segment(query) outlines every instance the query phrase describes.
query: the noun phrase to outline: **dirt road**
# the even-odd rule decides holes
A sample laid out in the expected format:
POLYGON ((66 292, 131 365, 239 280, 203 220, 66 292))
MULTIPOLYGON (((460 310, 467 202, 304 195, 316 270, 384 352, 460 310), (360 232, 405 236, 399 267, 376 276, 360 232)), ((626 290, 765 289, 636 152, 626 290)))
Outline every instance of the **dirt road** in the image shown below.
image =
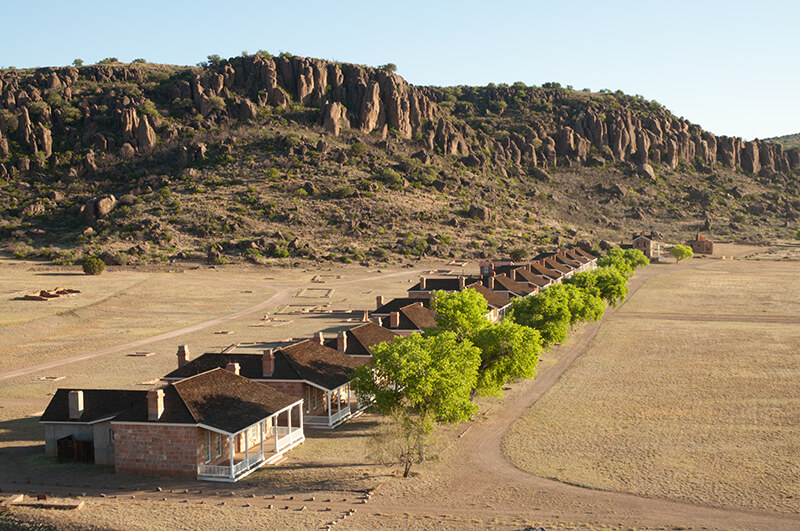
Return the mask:
MULTIPOLYGON (((173 339, 199 331, 222 325, 255 314, 263 312, 268 309, 277 307, 288 302, 295 291, 302 287, 314 287, 314 285, 305 283, 299 283, 286 286, 278 286, 269 284, 265 286, 275 291, 267 300, 236 312, 153 336, 67 358, 10 371, 0 374, 0 381, 6 380, 51 369, 57 367, 116 353, 131 351, 144 346, 166 340, 173 339)), ((417 269, 409 269, 405 271, 349 280, 328 282, 324 285, 331 288, 374 280, 418 274, 425 270, 417 269)))
MULTIPOLYGON (((592 526, 631 526, 726 529, 800 529, 800 515, 728 509, 662 499, 647 498, 624 493, 600 491, 566 484, 558 481, 534 476, 513 466, 502 453, 502 440, 511 425, 556 383, 575 360, 585 353, 603 324, 620 317, 617 309, 609 309, 601 322, 584 326, 579 337, 560 357, 557 363, 540 373, 517 400, 507 400, 484 421, 476 423, 467 431, 458 443, 457 455, 451 461, 459 465, 446 467, 440 483, 427 494, 423 488, 413 497, 406 496, 392 500, 399 493, 395 489, 378 490, 369 507, 371 511, 423 515, 461 514, 475 517, 476 510, 465 505, 465 500, 493 500, 476 513, 483 518, 508 519, 522 515, 537 521, 585 522, 592 526)), ((665 272, 663 268, 653 266, 636 275, 630 287, 629 298, 652 276, 665 272)), ((356 529, 364 516, 352 520, 356 529)), ((703 263, 695 263, 686 267, 703 267, 703 263)))

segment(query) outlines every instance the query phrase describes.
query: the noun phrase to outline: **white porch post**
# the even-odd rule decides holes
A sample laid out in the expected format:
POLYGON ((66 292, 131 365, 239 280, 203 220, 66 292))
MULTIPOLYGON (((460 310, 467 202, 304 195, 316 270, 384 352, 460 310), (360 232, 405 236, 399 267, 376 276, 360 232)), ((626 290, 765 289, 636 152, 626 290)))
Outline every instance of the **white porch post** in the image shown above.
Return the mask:
POLYGON ((265 421, 260 421, 259 424, 259 435, 260 447, 261 457, 263 460, 264 456, 264 425, 265 421))
POLYGON ((292 419, 291 419, 293 407, 291 407, 287 410, 288 424, 288 428, 289 442, 291 443, 292 422, 292 419))
POLYGON ((351 400, 350 385, 348 382, 347 387, 347 402, 348 408, 351 408, 351 400))
POLYGON ((229 435, 228 438, 229 453, 230 477, 232 479, 234 479, 234 456, 233 439, 233 435, 229 435))
POLYGON ((245 467, 249 469, 249 463, 248 465, 249 457, 249 433, 250 427, 246 428, 243 434, 244 434, 245 444, 245 463, 246 463, 245 467))
POLYGON ((278 435, 279 413, 275 415, 274 416, 273 427, 275 446, 275 451, 277 454, 278 450, 278 435))
POLYGON ((303 427, 303 410, 302 406, 303 405, 299 406, 299 427, 302 431, 303 427))
POLYGON ((328 417, 329 423, 329 427, 332 423, 331 414, 332 407, 331 398, 331 392, 326 390, 327 402, 328 417))

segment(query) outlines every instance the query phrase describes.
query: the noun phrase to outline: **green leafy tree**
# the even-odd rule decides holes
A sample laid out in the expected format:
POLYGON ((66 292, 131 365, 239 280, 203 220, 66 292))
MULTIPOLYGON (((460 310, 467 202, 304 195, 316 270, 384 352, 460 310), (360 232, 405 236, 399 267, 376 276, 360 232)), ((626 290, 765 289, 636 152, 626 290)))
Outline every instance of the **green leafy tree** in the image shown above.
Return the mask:
POLYGON ((459 292, 449 292, 439 291, 435 292, 432 301, 432 308, 436 313, 437 330, 453 332, 460 339, 469 339, 482 328, 490 325, 485 315, 489 312, 486 299, 479 293, 473 289, 466 289, 459 292))
POLYGON ((146 59, 142 58, 136 58, 131 61, 131 63, 136 64, 145 64, 147 63, 146 59))
POLYGON ((676 258, 676 263, 688 258, 693 258, 693 252, 691 248, 687 246, 683 245, 674 245, 670 251, 670 255, 676 258))
POLYGON ((562 343, 566 340, 569 329, 571 316, 568 300, 562 296, 559 289, 560 284, 549 288, 537 295, 514 299, 512 303, 512 309, 509 318, 520 324, 538 330, 545 345, 562 343))
POLYGON ((381 414, 390 414, 398 409, 408 409, 421 416, 432 415, 437 421, 458 422, 469 419, 477 409, 469 398, 477 380, 477 371, 481 361, 479 349, 469 342, 460 341, 454 332, 445 331, 429 336, 417 334, 376 345, 373 349, 372 364, 358 368, 352 385, 359 392, 373 397, 376 408, 381 414))
POLYGON ((613 267, 629 279, 633 274, 635 269, 649 265, 649 261, 643 253, 636 249, 628 249, 614 248, 609 250, 607 254, 598 259, 597 264, 600 267, 613 267))
POLYGON ((545 346, 552 344, 560 344, 566 340, 570 327, 580 322, 598 321, 602 316, 605 309, 605 304, 596 288, 585 290, 570 284, 557 284, 546 289, 538 295, 515 299, 512 303, 511 318, 516 322, 539 331, 545 346))
POLYGON ((504 319, 498 323, 483 327, 474 335, 474 344, 481 350, 481 363, 478 370, 478 377, 475 392, 480 395, 502 395, 503 384, 518 379, 534 378, 536 369, 543 347, 540 332, 519 324, 510 319, 504 319))
POLYGON ((73 60, 72 65, 76 67, 78 67, 83 66, 84 62, 82 59, 78 58, 77 58, 73 60))
POLYGON ((397 66, 393 63, 388 63, 378 67, 379 70, 387 71, 388 72, 395 73, 397 69, 397 66))
POLYGON ((565 282, 572 285, 600 296, 608 305, 615 307, 626 298, 628 290, 627 283, 628 278, 617 269, 612 267, 601 267, 592 270, 583 272, 576 274, 565 282))

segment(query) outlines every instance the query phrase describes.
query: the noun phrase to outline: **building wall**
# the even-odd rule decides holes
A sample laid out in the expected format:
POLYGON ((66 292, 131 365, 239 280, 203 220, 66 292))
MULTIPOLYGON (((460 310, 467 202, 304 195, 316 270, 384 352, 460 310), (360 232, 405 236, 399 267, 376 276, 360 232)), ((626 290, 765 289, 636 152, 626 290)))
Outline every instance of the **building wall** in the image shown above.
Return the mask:
POLYGON ((84 441, 90 441, 94 442, 94 433, 91 425, 83 424, 45 424, 45 455, 50 456, 57 456, 57 442, 58 440, 71 435, 77 440, 84 441))
POLYGON ((306 384, 300 381, 288 382, 276 382, 265 379, 263 383, 281 392, 300 398, 305 398, 306 394, 305 389, 306 384))
POLYGON ((196 478, 198 463, 204 462, 202 429, 192 426, 162 426, 154 423, 144 425, 122 424, 114 424, 115 453, 114 460, 117 473, 127 473, 196 478))

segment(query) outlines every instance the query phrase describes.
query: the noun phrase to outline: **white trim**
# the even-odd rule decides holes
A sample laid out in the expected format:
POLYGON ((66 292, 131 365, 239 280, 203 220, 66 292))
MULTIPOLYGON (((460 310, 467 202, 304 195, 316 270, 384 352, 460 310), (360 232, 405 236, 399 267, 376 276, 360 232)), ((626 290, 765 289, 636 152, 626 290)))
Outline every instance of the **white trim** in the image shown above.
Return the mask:
POLYGON ((109 421, 115 418, 117 415, 112 416, 108 417, 88 422, 74 421, 38 421, 39 423, 44 424, 54 424, 77 425, 91 425, 96 424, 102 422, 109 421))

